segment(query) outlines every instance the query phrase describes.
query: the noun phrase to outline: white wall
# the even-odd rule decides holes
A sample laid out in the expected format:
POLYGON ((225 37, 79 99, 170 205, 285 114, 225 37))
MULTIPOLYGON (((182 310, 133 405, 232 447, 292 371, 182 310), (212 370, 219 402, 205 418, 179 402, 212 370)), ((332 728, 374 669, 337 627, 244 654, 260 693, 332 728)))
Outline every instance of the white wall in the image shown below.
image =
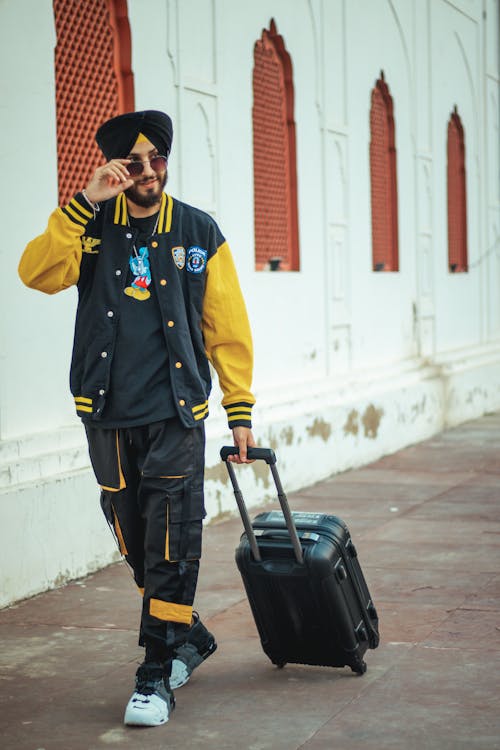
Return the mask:
MULTIPOLYGON (((434 274, 436 291, 436 347, 439 352, 473 344, 484 339, 483 311, 480 303, 481 295, 485 293, 481 261, 483 243, 481 213, 485 183, 480 179, 483 156, 481 110, 482 88, 479 74, 480 56, 479 51, 480 37, 477 23, 457 10, 440 3, 431 7, 431 63, 434 73, 431 105, 433 116, 432 132, 434 173, 433 187, 435 227, 434 238, 434 274), (468 274, 449 274, 447 268, 447 224, 438 218, 446 214, 446 145, 448 120, 456 104, 465 132, 467 188, 467 233, 470 269, 468 274), (461 80, 461 86, 452 83, 457 79, 461 80)), ((476 3, 476 9, 480 10, 480 4, 476 3)))
MULTIPOLYGON (((225 0, 147 0, 128 0, 137 108, 164 108, 174 119, 174 138, 168 189, 179 198, 209 211, 218 221, 233 250, 246 297, 255 338, 255 432, 260 443, 276 447, 286 487, 292 490, 427 437, 443 427, 500 408, 500 249, 498 3, 494 0, 255 0, 250 4, 225 0), (257 273, 254 268, 252 128, 251 124, 253 47, 272 17, 284 39, 294 70, 301 270, 296 273, 257 273), (396 128, 400 272, 371 272, 371 216, 369 170, 369 115, 371 91, 382 69, 393 98, 396 128), (455 104, 465 128, 470 273, 450 275, 447 270, 446 173, 446 124, 455 104)), ((67 384, 75 303, 74 289, 51 298, 25 289, 17 278, 17 262, 26 242, 41 231, 57 202, 53 16, 51 0, 4 0, 0 5, 0 62, 5 73, 0 115, 2 179, 4 241, 0 249, 4 282, 0 323, 0 504, 4 520, 0 543, 8 561, 23 555, 23 573, 14 586, 15 572, 2 564, 3 587, 0 604, 32 593, 114 560, 115 548, 99 510, 81 427, 73 412, 67 384), (18 157, 27 151, 32 165, 28 171, 18 157), (74 534, 73 518, 78 517, 79 536, 74 534), (57 535, 57 546, 46 543, 57 535)), ((210 519, 235 507, 219 457, 219 446, 230 439, 215 385, 207 431, 207 504, 210 519)), ((262 466, 255 464, 241 475, 251 503, 270 496, 271 488, 262 466)))
POLYGON ((25 289, 17 276, 17 267, 21 253, 27 241, 44 230, 49 213, 57 206, 57 184, 54 67, 54 28, 51 0, 24 2, 4 0, 0 8, 0 64, 2 72, 2 101, 0 107, 1 148, 0 159, 5 177, 0 184, 4 240, 0 245, 2 275, 6 280, 2 290, 0 324, 1 338, 0 439, 7 440, 21 435, 58 428, 75 420, 68 390, 68 364, 71 347, 74 301, 74 291, 49 299, 25 289))

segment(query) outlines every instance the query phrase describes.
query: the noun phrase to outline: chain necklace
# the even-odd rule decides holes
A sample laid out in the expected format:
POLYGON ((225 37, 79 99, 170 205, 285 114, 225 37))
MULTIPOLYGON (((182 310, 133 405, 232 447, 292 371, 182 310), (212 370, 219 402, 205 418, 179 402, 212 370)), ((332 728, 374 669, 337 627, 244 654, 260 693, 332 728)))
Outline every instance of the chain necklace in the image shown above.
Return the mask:
MULTIPOLYGON (((135 242, 133 242, 133 253, 129 258, 129 267, 133 275, 133 279, 130 284, 123 289, 124 293, 138 301, 142 302, 151 298, 151 293, 148 288, 151 284, 152 278, 149 257, 148 241, 156 232, 158 225, 160 212, 158 212, 152 232, 148 235, 147 230, 148 222, 143 220, 152 219, 153 215, 149 217, 136 218, 137 225, 133 228, 138 230, 138 235, 141 239, 140 246, 138 252, 135 242)), ((127 224, 130 229, 130 222, 127 214, 127 224)))
MULTIPOLYGON (((152 231, 146 239, 145 242, 147 243, 148 240, 155 234, 158 227, 160 212, 161 211, 158 211, 155 222, 154 227, 152 231)), ((135 257, 139 258, 139 254, 136 247, 135 242, 133 244, 133 251, 135 255, 135 257)), ((127 215, 127 225, 130 229, 131 228, 128 214, 127 215)), ((149 217, 143 217, 146 218, 151 218, 149 217)), ((135 218, 139 218, 137 217, 132 217, 135 218)))

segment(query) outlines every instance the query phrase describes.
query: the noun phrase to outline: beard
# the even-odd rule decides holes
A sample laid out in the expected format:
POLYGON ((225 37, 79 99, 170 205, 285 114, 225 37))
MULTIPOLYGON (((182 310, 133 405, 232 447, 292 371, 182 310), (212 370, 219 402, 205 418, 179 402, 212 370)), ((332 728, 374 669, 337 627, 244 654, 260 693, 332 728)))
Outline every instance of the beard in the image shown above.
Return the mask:
POLYGON ((165 172, 157 174, 158 182, 156 182, 154 186, 148 189, 146 193, 139 192, 138 188, 142 183, 147 181, 146 179, 138 181, 124 192, 128 199, 134 204, 143 208, 151 208, 159 203, 163 190, 167 182, 168 176, 168 172, 166 169, 165 172))

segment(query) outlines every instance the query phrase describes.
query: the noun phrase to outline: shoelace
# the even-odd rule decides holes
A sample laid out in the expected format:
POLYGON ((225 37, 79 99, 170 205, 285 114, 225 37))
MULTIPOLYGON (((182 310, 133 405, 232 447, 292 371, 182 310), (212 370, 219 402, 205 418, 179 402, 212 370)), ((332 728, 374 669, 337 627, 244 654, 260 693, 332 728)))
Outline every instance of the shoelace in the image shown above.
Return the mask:
POLYGON ((152 695, 159 687, 164 686, 164 681, 161 673, 154 675, 153 676, 149 670, 139 670, 136 679, 136 692, 145 695, 152 695))
POLYGON ((136 692, 142 695, 150 695, 156 692, 157 688, 162 684, 160 681, 142 680, 138 680, 136 687, 136 692))

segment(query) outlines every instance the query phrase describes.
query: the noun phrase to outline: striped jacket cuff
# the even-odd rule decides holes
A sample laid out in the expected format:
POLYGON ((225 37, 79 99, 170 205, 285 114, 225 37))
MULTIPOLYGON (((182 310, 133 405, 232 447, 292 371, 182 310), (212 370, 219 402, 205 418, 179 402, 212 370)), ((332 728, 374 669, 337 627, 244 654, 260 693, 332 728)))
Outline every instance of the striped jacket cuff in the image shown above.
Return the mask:
POLYGON ((253 404, 246 402, 239 402, 237 403, 229 404, 224 406, 227 414, 229 428, 231 429, 238 426, 242 426, 250 428, 252 427, 251 417, 253 404))
POLYGON ((77 193, 68 204, 62 207, 63 212, 72 222, 85 228, 89 221, 94 218, 94 214, 82 193, 77 193))

